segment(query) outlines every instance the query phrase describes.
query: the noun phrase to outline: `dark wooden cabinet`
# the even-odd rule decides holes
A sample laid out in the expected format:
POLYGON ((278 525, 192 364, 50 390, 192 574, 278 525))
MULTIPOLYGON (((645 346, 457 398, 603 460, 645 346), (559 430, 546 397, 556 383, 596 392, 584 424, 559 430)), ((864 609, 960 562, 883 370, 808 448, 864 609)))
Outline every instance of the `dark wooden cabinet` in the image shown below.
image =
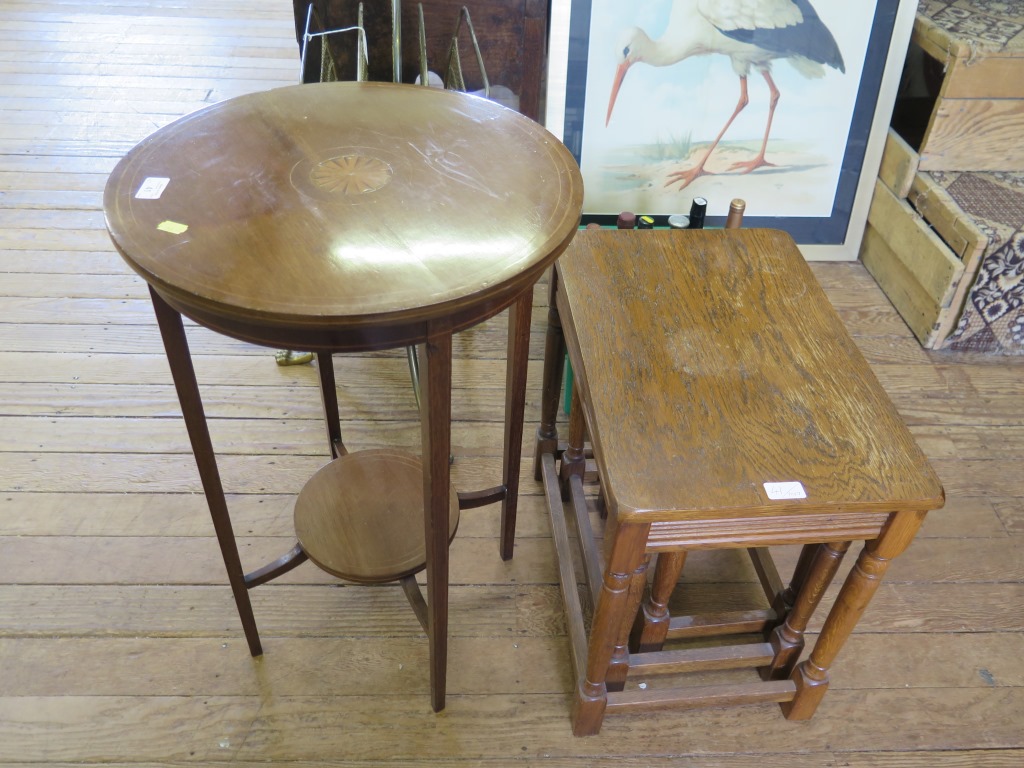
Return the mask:
MULTIPOLYGON (((490 85, 507 87, 518 96, 520 112, 534 119, 539 119, 542 82, 546 59, 546 40, 550 0, 431 0, 423 3, 428 64, 432 71, 443 74, 448 62, 450 45, 463 5, 469 11, 480 47, 490 85)), ((367 36, 370 80, 392 80, 391 0, 364 0, 364 26, 367 36)), ((419 19, 417 3, 407 1, 401 6, 402 56, 402 81, 412 84, 419 73, 419 19)), ((312 0, 324 30, 357 25, 358 2, 354 0, 312 0)), ((473 90, 483 88, 483 81, 466 28, 459 36, 462 68, 467 88, 473 90)), ((339 73, 343 78, 355 76, 355 37, 350 45, 332 46, 332 54, 339 73)), ((298 40, 304 28, 309 0, 293 0, 298 40)))

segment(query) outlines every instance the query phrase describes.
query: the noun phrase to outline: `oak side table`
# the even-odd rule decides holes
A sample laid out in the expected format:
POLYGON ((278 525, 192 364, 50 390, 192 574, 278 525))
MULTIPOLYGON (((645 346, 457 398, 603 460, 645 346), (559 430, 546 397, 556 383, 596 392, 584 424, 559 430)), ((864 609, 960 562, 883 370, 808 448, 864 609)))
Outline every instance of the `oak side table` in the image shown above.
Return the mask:
POLYGON ((735 229, 714 231, 583 231, 558 261, 553 285, 535 470, 545 480, 576 677, 572 725, 577 736, 599 732, 605 713, 778 701, 788 719, 809 719, 828 688, 828 671, 894 558, 910 544, 927 511, 943 506, 945 493, 936 475, 845 328, 789 235, 771 230, 735 229), (689 550, 746 548, 770 607, 673 617, 668 607, 689 550), (800 662, 807 624, 853 541, 865 542, 830 611, 809 657, 800 662), (604 565, 590 525, 583 479, 587 462, 583 447, 584 425, 589 434, 606 513, 604 565), (589 631, 582 616, 562 500, 570 500, 594 612, 589 631), (567 348, 576 379, 567 446, 560 451, 555 423, 563 355, 567 348), (689 672, 745 668, 759 671, 752 682, 687 686, 689 672), (768 548, 786 544, 803 545, 792 579, 783 583, 768 548), (666 639, 696 640, 697 647, 665 649, 666 639), (736 636, 762 634, 758 642, 740 643, 736 636), (648 586, 648 563, 656 556, 655 572, 648 586))

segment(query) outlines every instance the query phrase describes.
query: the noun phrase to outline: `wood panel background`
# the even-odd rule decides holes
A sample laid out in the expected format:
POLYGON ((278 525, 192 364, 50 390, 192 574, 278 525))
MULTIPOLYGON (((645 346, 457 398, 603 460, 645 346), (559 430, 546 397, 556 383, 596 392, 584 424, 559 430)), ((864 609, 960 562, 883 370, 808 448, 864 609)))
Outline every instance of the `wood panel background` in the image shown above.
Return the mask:
MULTIPOLYGON (((813 721, 788 724, 774 706, 609 718, 599 737, 575 740, 569 731, 569 657, 541 488, 525 475, 516 556, 507 564, 497 557, 498 510, 467 511, 452 551, 451 663, 448 709, 436 716, 427 705, 427 644, 398 587, 343 586, 308 564, 252 594, 267 653, 255 662, 247 656, 144 287, 121 263, 105 235, 100 197, 108 171, 137 140, 178 116, 229 96, 296 82, 298 63, 291 8, 284 0, 0 0, 0 764, 387 766, 399 765, 753 768, 763 766, 1018 767, 1024 759, 1024 361, 924 352, 860 264, 814 264, 815 273, 943 479, 950 500, 897 563, 834 669, 833 686, 813 721)), ((289 549, 292 497, 325 458, 313 369, 278 368, 271 353, 193 328, 196 363, 245 564, 252 566, 289 549)), ((500 471, 503 317, 455 339, 454 479, 461 489, 490 484, 500 471)), ((346 441, 354 447, 418 444, 416 416, 402 352, 337 359, 346 441)), ((691 605, 737 605, 756 592, 755 574, 740 556, 693 556, 682 600, 691 605)), ((536 423, 545 292, 537 294, 526 432, 536 423)))

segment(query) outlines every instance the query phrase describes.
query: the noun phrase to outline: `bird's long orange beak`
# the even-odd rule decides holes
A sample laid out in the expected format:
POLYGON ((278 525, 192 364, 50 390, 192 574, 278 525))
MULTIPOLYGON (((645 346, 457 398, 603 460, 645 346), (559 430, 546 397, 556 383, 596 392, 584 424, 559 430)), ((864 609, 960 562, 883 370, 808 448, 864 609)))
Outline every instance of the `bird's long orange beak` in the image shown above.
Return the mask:
POLYGON ((631 61, 625 60, 618 66, 612 87, 606 117, 606 127, 610 121, 614 106, 619 90, 628 70, 631 65, 631 61))

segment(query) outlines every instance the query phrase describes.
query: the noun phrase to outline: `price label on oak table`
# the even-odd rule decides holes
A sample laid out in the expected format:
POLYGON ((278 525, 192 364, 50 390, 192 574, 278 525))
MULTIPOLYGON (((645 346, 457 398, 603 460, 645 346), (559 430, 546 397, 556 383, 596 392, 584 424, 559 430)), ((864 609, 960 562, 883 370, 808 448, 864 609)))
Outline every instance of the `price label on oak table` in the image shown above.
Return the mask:
POLYGON ((805 490, 800 482, 792 481, 790 482, 767 482, 763 484, 768 498, 774 500, 797 499, 807 498, 805 490))

